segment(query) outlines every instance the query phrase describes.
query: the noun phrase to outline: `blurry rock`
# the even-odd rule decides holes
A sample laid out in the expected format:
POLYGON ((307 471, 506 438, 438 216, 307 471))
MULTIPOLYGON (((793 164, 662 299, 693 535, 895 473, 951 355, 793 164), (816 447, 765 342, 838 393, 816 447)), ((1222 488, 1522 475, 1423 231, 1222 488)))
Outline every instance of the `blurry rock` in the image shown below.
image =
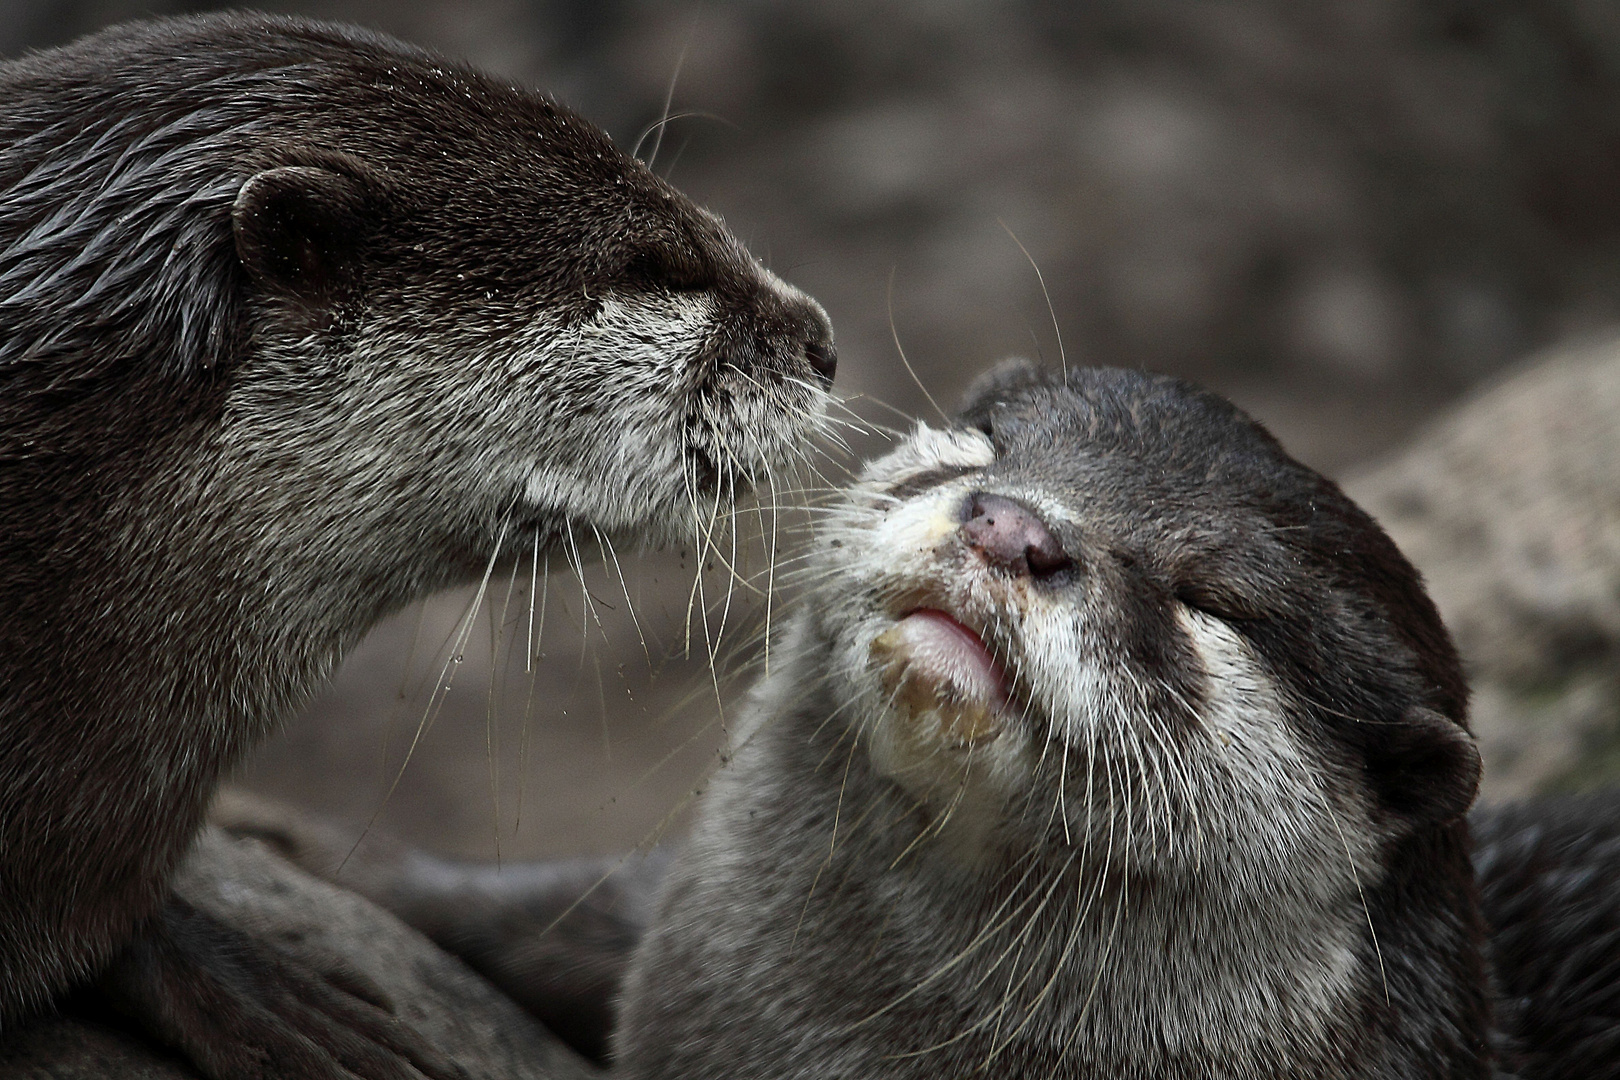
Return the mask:
MULTIPOLYGON (((460 963, 390 915, 352 893, 316 880, 254 841, 231 840, 218 830, 209 830, 182 871, 178 891, 196 906, 268 939, 295 942, 300 952, 327 952, 368 978, 391 998, 401 1019, 465 1069, 470 1080, 581 1080, 598 1074, 565 1049, 538 1023, 460 963)), ((81 1080, 197 1080, 197 1072, 117 1025, 67 1015, 9 1033, 0 1050, 0 1076, 81 1080)))
POLYGON ((1463 655, 1474 690, 1473 719, 1486 761, 1484 797, 1501 798, 1620 779, 1620 339, 1604 339, 1556 348, 1450 413, 1401 454, 1345 484, 1352 496, 1377 517, 1421 571, 1463 655))
POLYGON ((372 828, 357 845, 353 829, 322 815, 230 788, 220 792, 209 817, 229 835, 257 839, 303 870, 376 903, 458 957, 569 1046, 595 1063, 606 1061, 616 998, 632 953, 653 915, 655 890, 669 862, 669 852, 522 862, 473 862, 443 859, 372 828))

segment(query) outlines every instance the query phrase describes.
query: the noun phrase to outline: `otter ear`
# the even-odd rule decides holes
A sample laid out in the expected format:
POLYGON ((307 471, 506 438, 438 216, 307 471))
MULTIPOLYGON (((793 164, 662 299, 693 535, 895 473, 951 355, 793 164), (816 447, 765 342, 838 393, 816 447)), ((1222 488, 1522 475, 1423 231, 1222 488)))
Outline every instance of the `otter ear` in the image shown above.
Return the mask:
POLYGON ((1443 824, 1464 814, 1474 802, 1481 776, 1481 760, 1473 738, 1461 726, 1440 713, 1419 705, 1409 708, 1399 724, 1380 731, 1381 743, 1372 755, 1373 773, 1382 793, 1384 804, 1415 826, 1443 824))
POLYGON ((252 278, 268 291, 326 308, 342 304, 359 286, 357 251, 371 225, 377 198, 365 174, 343 171, 323 165, 287 165, 258 172, 243 184, 234 203, 232 218, 237 254, 252 278))
POLYGON ((958 410, 965 417, 986 411, 999 400, 1022 388, 1039 384, 1047 380, 1048 374, 1040 364, 1023 357, 1010 357, 1002 360, 974 379, 965 392, 958 410))
POLYGON ((1021 357, 1012 357, 1001 361, 975 379, 969 386, 958 409, 956 420, 964 426, 975 429, 994 439, 997 428, 1006 433, 1009 424, 1017 426, 1016 418, 1010 417, 1001 411, 1001 407, 1015 400, 1019 392, 1028 388, 1051 383, 1052 375, 1038 363, 1021 357))

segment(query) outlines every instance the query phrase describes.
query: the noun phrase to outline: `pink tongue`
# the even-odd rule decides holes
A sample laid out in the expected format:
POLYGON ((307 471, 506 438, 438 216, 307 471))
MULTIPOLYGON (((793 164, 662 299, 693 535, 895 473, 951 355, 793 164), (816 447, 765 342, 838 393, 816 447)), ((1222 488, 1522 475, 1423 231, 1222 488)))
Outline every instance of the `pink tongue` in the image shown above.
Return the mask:
POLYGON ((993 707, 1004 704, 1008 698, 1006 676, 979 637, 957 620, 941 610, 918 609, 898 622, 897 626, 909 647, 911 671, 941 682, 949 682, 965 699, 977 701, 993 707))

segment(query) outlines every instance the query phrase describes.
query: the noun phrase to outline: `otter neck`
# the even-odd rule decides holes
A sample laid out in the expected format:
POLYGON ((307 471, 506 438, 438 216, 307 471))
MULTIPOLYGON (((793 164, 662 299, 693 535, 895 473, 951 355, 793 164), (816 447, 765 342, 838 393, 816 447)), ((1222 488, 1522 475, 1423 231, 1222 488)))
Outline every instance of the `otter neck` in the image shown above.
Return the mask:
MULTIPOLYGON (((37 851, 57 852, 81 878, 104 875, 99 892, 139 891, 145 900, 124 910, 132 921, 158 901, 164 877, 190 843, 218 776, 306 698, 375 620, 409 600, 469 577, 468 556, 440 536, 420 537, 344 463, 254 457, 219 437, 217 425, 204 419, 118 456, 120 441, 72 470, 63 490, 29 522, 30 555, 26 560, 8 548, 0 591, 30 616, 26 635, 13 623, 0 658, 0 727, 34 744, 29 757, 40 796, 9 808, 0 836, 36 838, 37 851), (78 822, 105 819, 97 838, 111 856, 79 850, 78 822), (127 852, 138 852, 141 868, 131 868, 127 852)), ((59 461, 38 466, 45 478, 65 475, 59 461)), ((24 462, 11 479, 26 482, 24 462)))
MULTIPOLYGON (((769 752, 790 759, 780 766, 817 779, 825 819, 886 822, 882 827, 847 826, 829 863, 825 833, 795 833, 803 863, 835 882, 849 875, 880 880, 887 905, 869 921, 886 928, 870 955, 892 950, 906 960, 890 971, 890 994, 907 994, 921 973, 953 969, 953 977, 928 983, 927 995, 952 994, 968 1028, 1021 1035, 996 1051, 1010 1071, 1050 1063, 1053 1047, 1077 1067, 1122 1075, 1268 1077, 1488 1076, 1490 1015, 1464 823, 1391 845, 1388 871, 1380 880, 1318 896, 1246 894, 1240 877, 1225 871, 1204 874, 1121 872, 1075 834, 1072 847, 1043 846, 1030 857, 1009 856, 968 865, 937 834, 937 810, 922 806, 857 753, 845 770, 812 766, 847 755, 836 702, 825 690, 799 708, 769 752)), ((806 699, 786 666, 758 696, 764 707, 806 699)), ((772 833, 774 818, 759 826, 761 850, 779 850, 789 838, 772 833)), ((801 928, 796 954, 814 951, 801 928)), ((802 804, 786 811, 803 818, 802 804)))

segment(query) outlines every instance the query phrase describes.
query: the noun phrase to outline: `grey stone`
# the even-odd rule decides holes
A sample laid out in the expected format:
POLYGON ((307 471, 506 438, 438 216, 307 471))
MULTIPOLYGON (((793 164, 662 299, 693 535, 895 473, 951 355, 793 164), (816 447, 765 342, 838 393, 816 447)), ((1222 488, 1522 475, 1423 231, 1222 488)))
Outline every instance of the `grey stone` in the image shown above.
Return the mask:
MULTIPOLYGON (((295 943, 302 954, 326 952, 373 981, 394 1001, 400 1019, 461 1065, 471 1080, 579 1080, 601 1075, 557 1042, 543 1027, 462 964, 385 911, 351 892, 322 882, 291 865, 257 841, 231 839, 215 828, 204 833, 176 883, 180 894, 199 907, 271 941, 295 943)), ((11 1033, 0 1047, 0 1077, 61 1080, 198 1080, 199 1074, 167 1052, 117 1028, 69 1015, 41 1021, 11 1033)))
POLYGON ((1464 657, 1474 692, 1473 720, 1486 762, 1484 798, 1504 798, 1620 780, 1620 430, 1620 338, 1592 339, 1550 350, 1445 415, 1402 452, 1345 484, 1350 494, 1375 515, 1421 571, 1464 657))

